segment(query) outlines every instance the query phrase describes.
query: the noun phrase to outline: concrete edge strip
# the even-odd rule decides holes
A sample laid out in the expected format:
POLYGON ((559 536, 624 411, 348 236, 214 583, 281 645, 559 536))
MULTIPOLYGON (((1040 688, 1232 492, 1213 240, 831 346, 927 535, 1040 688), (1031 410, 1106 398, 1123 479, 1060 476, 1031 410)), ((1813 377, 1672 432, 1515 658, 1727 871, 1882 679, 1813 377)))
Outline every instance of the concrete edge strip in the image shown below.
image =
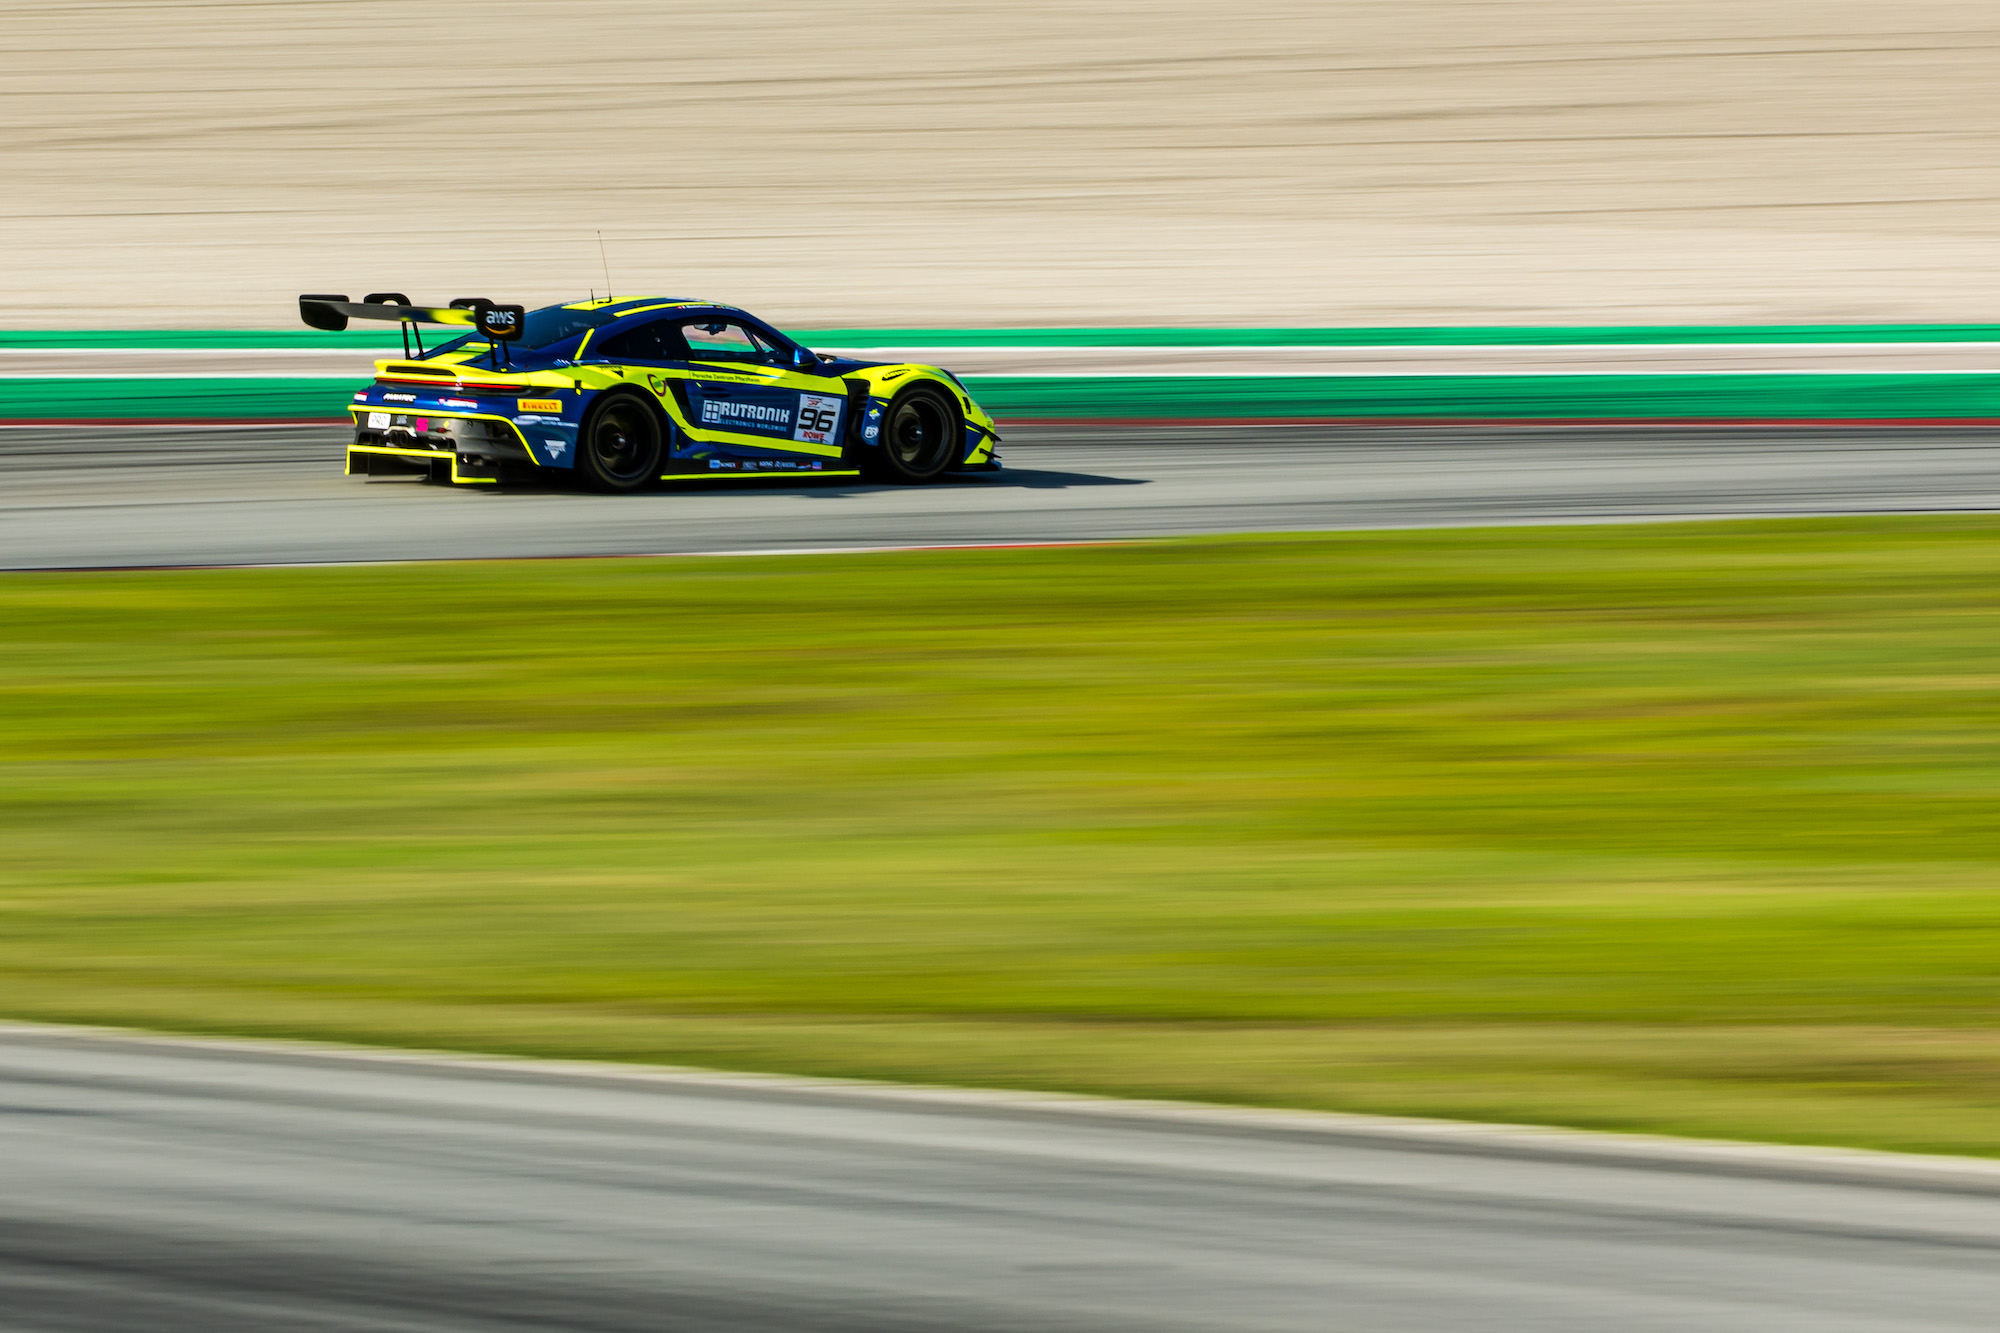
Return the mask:
MULTIPOLYGON (((791 335, 811 347, 854 347, 1223 347, 1629 346, 1654 344, 1677 347, 1721 345, 1784 346, 1933 343, 1961 344, 2000 340, 2000 323, 1923 322, 1832 324, 1261 326, 1197 327, 1158 325, 951 328, 853 327, 794 328, 791 335)), ((401 354, 401 346, 372 331, 333 333, 294 326, 259 329, 91 329, 0 331, 0 348, 32 350, 193 348, 211 350, 287 347, 375 352, 389 358, 401 354)))
MULTIPOLYGON (((1009 414, 1000 420, 1001 427, 1076 428, 1302 428, 1327 427, 1548 429, 1567 428, 1599 430, 1613 428, 1676 430, 1749 429, 1992 429, 2000 426, 2000 417, 1964 416, 1909 417, 1515 416, 1390 415, 1376 416, 1038 416, 1009 414)), ((0 431, 37 429, 249 430, 279 427, 309 428, 352 427, 347 417, 62 417, 16 418, 0 417, 0 431)))
POLYGON ((1344 1143, 1645 1169, 1663 1169, 1963 1193, 2000 1194, 2000 1160, 1593 1131, 1524 1125, 1107 1097, 1084 1094, 975 1088, 580 1060, 555 1060, 419 1049, 378 1048, 299 1039, 204 1037, 101 1026, 9 1020, 0 1021, 0 1038, 129 1045, 172 1050, 356 1064, 427 1068, 442 1072, 729 1093, 779 1094, 810 1099, 1076 1119, 1120 1120, 1174 1128, 1285 1136, 1344 1143))
MULTIPOLYGON (((1857 339, 1800 343, 1751 340, 1684 342, 1638 340, 1594 343, 1429 342, 1416 344, 1222 343, 1197 342, 1162 344, 1104 342, 1087 344, 1008 342, 970 342, 939 345, 820 343, 817 350, 844 353, 865 359, 918 360, 933 354, 949 356, 1077 351, 1137 354, 1169 352, 1182 355, 1208 353, 1253 354, 1261 350, 1344 352, 1390 350, 1412 352, 1476 350, 1493 355, 1539 353, 1553 349, 1693 352, 1762 350, 1807 351, 1818 347, 1844 352, 2000 351, 2000 340, 1895 341, 1857 339)), ((316 358, 352 354, 359 358, 376 351, 375 360, 403 360, 399 348, 338 346, 233 344, 227 346, 39 345, 0 342, 0 364, 13 357, 44 356, 117 357, 137 355, 220 357, 231 356, 316 358)))
MULTIPOLYGON (((1619 380, 1839 378, 1917 380, 1970 377, 2000 378, 2000 369, 1908 369, 1824 368, 1653 370, 1638 368, 1602 370, 1559 368, 1500 371, 1445 369, 1405 369, 1373 367, 1362 369, 1263 370, 1250 368, 1223 370, 1091 370, 966 372, 963 378, 972 383, 1027 381, 1163 380, 1217 381, 1318 379, 1325 380, 1619 380)), ((95 382, 142 384, 158 382, 224 382, 251 388, 307 382, 353 384, 366 372, 303 372, 282 376, 262 376, 220 371, 95 372, 0 371, 0 386, 12 383, 95 382)))
POLYGON ((1778 510, 1747 512, 1709 512, 1572 515, 1515 519, 1487 518, 1461 521, 1388 521, 1319 529, 1252 529, 1205 533, 1163 531, 1119 538, 699 550, 675 552, 604 552, 486 556, 427 556, 374 559, 69 565, 57 564, 0 565, 0 575, 45 574, 153 574, 267 570, 365 568, 447 564, 536 563, 579 561, 710 559, 1029 550, 1147 545, 1209 539, 1281 539, 1367 533, 1498 530, 1541 528, 1653 526, 1674 524, 1931 517, 1979 517, 1997 512, 1990 506, 1968 505, 1955 507, 1778 510))
MULTIPOLYGON (((687 551, 603 552, 524 555, 407 557, 378 559, 67 565, 0 566, 0 573, 153 573, 252 570, 360 568, 441 564, 546 563, 569 561, 654 560, 859 555, 905 553, 1030 550, 1131 545, 1164 538, 1119 538, 945 543, 925 543, 725 549, 687 551)), ((758 480, 798 480, 775 475, 758 480)))

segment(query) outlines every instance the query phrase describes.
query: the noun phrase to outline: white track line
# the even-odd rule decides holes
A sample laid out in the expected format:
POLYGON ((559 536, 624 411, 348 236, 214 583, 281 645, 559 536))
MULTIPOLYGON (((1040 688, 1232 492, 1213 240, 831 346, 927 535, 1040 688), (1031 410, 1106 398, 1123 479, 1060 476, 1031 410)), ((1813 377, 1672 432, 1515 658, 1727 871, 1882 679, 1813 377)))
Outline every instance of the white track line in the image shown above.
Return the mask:
POLYGON ((551 1060, 415 1049, 374 1048, 298 1040, 194 1037, 115 1028, 0 1021, 0 1037, 136 1044, 195 1052, 315 1059, 335 1063, 411 1066, 548 1079, 728 1091, 804 1094, 821 1099, 1009 1112, 1052 1117, 1139 1121, 1161 1126, 1319 1137, 1331 1142, 1362 1140, 1391 1146, 1618 1166, 1870 1184, 1953 1192, 2000 1193, 2000 1160, 1586 1131, 1548 1127, 1102 1097, 1080 1094, 939 1086, 589 1061, 551 1060))

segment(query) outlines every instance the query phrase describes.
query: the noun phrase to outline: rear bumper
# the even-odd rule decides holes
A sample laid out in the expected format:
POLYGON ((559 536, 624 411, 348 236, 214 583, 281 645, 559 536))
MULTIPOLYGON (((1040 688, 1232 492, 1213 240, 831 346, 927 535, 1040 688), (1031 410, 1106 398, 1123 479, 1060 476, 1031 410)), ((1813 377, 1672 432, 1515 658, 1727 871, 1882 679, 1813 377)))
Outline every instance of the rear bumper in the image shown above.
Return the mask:
POLYGON ((422 474, 434 480, 465 484, 500 482, 509 473, 538 468, 539 463, 510 422, 463 417, 433 418, 395 416, 387 428, 366 425, 368 418, 356 412, 357 425, 346 455, 347 475, 377 476, 422 474))
POLYGON ((494 460, 424 448, 408 448, 385 445, 352 444, 346 454, 346 474, 352 476, 422 475, 434 480, 462 484, 496 483, 505 479, 508 468, 494 460))

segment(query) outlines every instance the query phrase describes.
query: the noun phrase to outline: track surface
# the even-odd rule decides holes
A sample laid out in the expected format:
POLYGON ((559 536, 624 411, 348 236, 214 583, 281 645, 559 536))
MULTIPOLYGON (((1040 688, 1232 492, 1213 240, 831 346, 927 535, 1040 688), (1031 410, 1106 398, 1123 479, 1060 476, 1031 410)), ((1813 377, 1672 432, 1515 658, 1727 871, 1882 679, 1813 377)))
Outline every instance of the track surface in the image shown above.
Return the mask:
POLYGON ((13 1331, 176 1333, 551 1330, 783 1333, 1044 1330, 1380 1331, 1806 1333, 1988 1329, 2000 1298, 2000 1194, 1974 1180, 1955 1188, 1602 1160, 1572 1154, 1107 1114, 697 1080, 641 1080, 15 1032, 0 1035, 0 1324, 13 1331))
POLYGON ((339 477, 343 431, 336 427, 203 429, 14 427, 0 430, 0 568, 629 554, 917 543, 1048 541, 1196 533, 1437 524, 1523 523, 1713 515, 2000 509, 2000 433, 1995 430, 1203 427, 1014 428, 1004 449, 1008 471, 912 489, 824 481, 728 480, 615 499, 547 489, 442 488, 339 477))
MULTIPOLYGON (((2000 1298, 2000 1194, 1843 1183, 1083 1116, 720 1085, 655 1084, 17 1034, 0 1036, 0 1328, 50 1332, 640 1330, 814 1333, 1019 1330, 1655 1330, 1849 1332, 1989 1329, 2000 1298)), ((0 431, 0 565, 41 566, 489 556, 1114 537, 1156 533, 1724 514, 2000 508, 2000 438, 1986 433, 1269 429, 1017 431, 1006 474, 927 489, 740 484, 611 500, 552 491, 461 492, 337 477, 338 431, 0 431)))

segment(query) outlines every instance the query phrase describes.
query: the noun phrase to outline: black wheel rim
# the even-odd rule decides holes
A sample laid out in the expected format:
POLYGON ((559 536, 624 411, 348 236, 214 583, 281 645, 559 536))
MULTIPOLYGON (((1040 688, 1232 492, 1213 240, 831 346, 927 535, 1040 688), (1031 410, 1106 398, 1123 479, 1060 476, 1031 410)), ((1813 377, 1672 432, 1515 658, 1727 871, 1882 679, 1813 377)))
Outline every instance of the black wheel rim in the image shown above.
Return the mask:
POLYGON ((591 431, 588 445, 593 463, 601 474, 612 481, 630 482, 645 476, 653 464, 655 426, 643 409, 634 404, 621 402, 609 405, 600 413, 591 431))
POLYGON ((887 447, 904 470, 916 473, 927 473, 943 465, 949 447, 948 414, 929 394, 912 398, 898 405, 890 424, 887 447))

